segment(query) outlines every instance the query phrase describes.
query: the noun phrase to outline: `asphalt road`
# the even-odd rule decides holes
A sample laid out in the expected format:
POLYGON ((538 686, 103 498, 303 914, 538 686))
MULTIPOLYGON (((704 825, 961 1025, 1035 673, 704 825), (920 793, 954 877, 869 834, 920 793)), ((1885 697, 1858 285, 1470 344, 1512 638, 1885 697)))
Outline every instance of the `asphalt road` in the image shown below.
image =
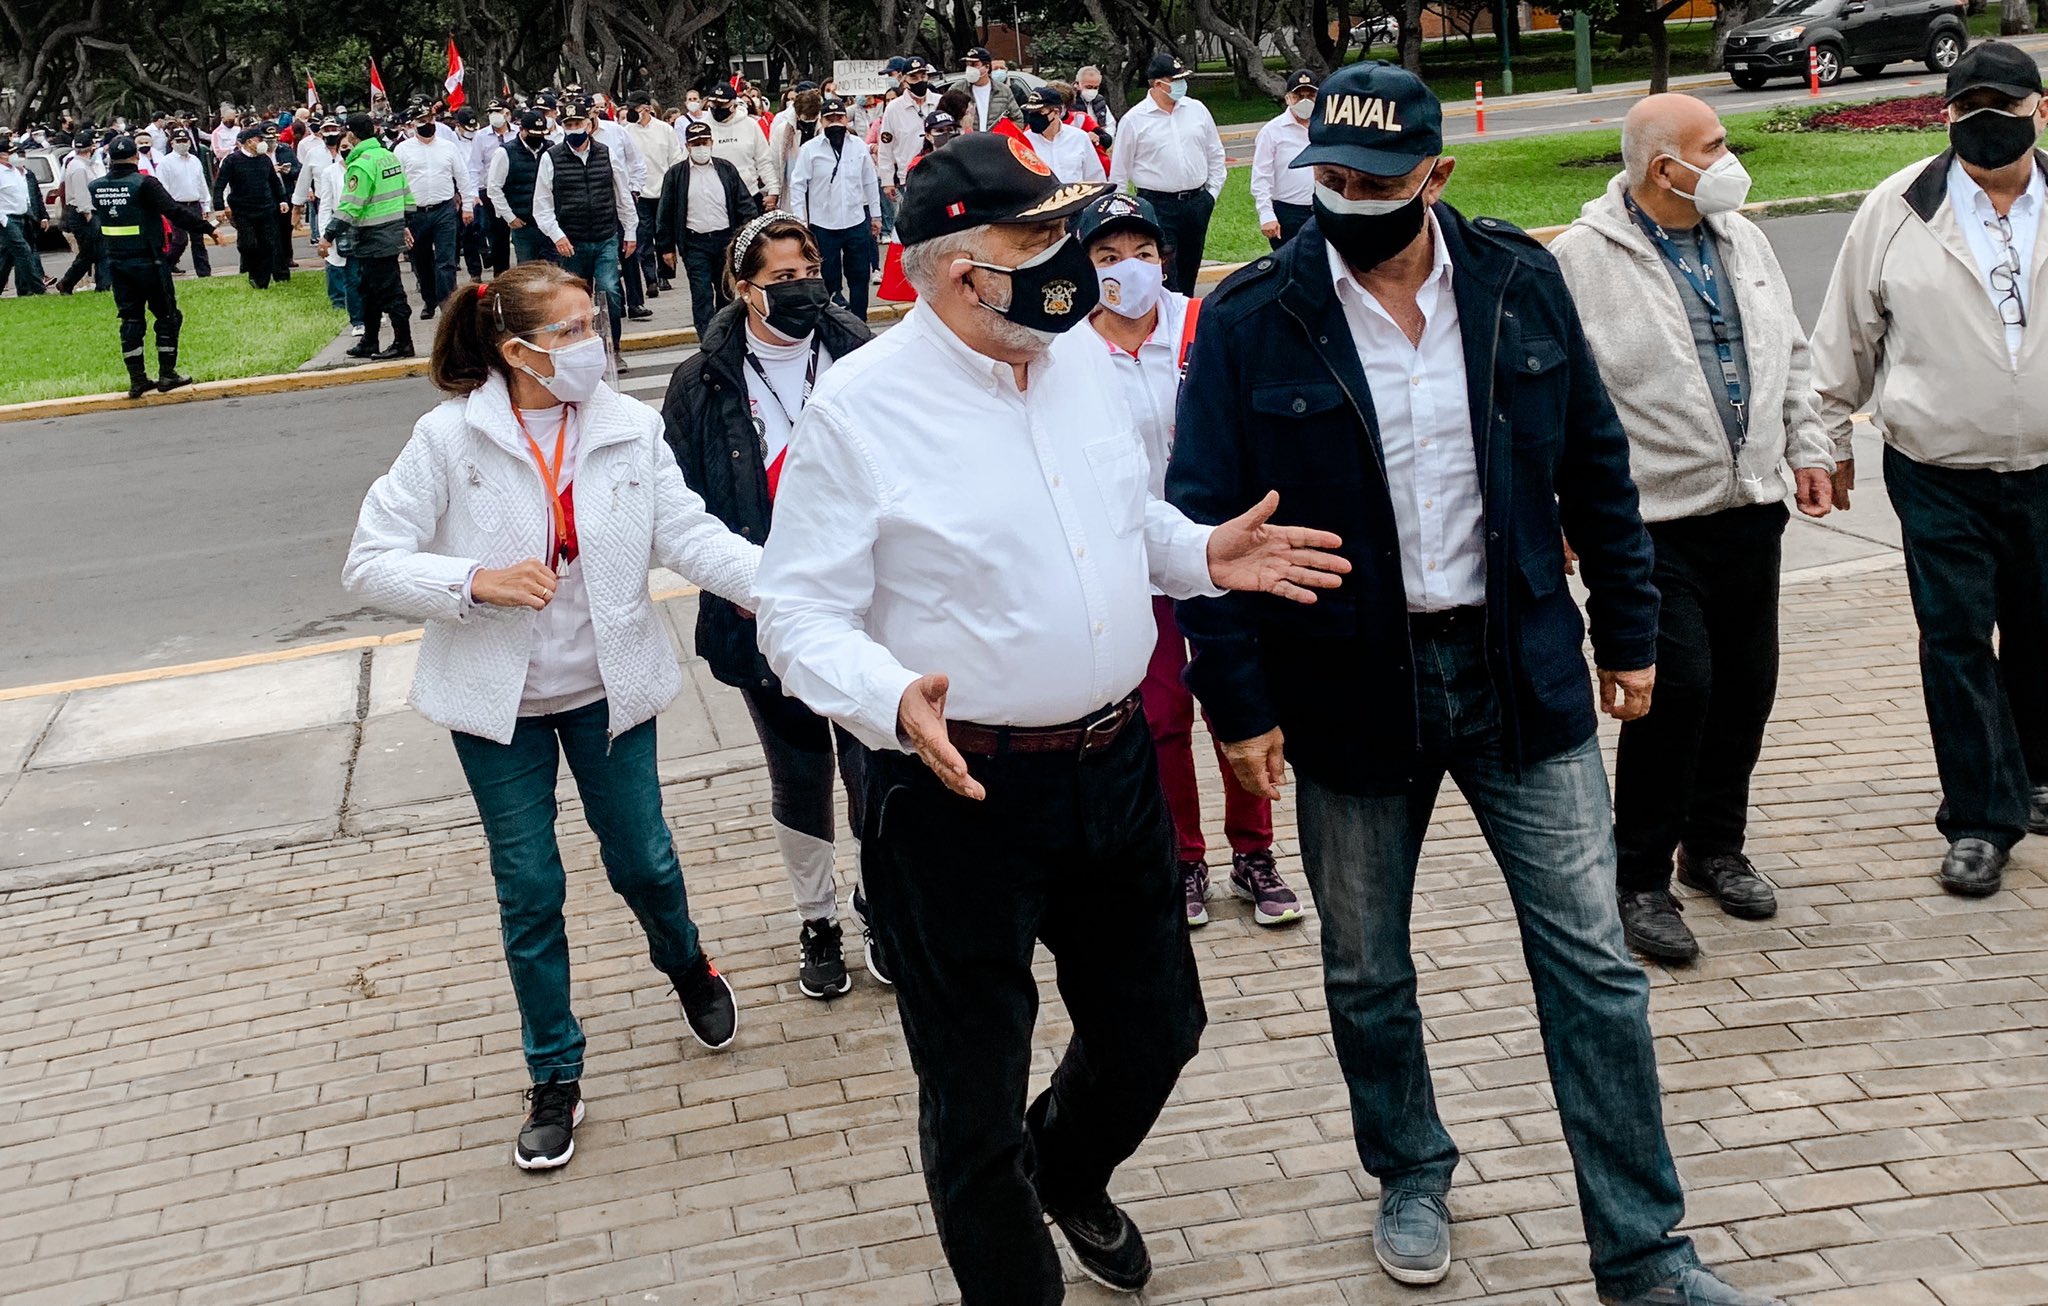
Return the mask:
MULTIPOLYGON (((439 398, 424 378, 309 392, 168 406, 138 416, 124 412, 0 425, 0 462, 10 480, 0 544, 16 563, 0 572, 0 613, 6 613, 6 639, 0 649, 0 689, 250 653, 402 628, 412 623, 358 609, 339 588, 339 570, 363 493, 400 450, 416 418, 439 398)), ((1826 214, 1766 222, 1807 321, 1817 312, 1848 214, 1826 214)), ((680 353, 637 355, 627 388, 654 401, 680 353)))

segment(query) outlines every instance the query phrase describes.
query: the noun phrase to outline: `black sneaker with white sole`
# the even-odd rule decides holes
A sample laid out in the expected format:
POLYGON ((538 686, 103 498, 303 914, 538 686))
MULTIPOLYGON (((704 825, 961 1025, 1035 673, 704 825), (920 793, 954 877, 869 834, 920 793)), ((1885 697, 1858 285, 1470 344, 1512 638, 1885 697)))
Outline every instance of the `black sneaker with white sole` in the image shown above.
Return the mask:
POLYGON ((1125 1213, 1105 1197, 1071 1209, 1046 1209, 1046 1219, 1062 1230, 1084 1274, 1098 1283, 1115 1291, 1136 1293, 1151 1279, 1152 1266, 1142 1233, 1125 1213))
POLYGON ((849 905, 851 913, 858 921, 863 934, 864 964, 871 976, 879 983, 893 987, 893 981, 890 976, 882 943, 875 934, 869 921, 867 909, 867 901, 861 888, 857 885, 852 893, 849 905))
POLYGON ((738 1015, 735 995, 728 981, 720 974, 707 955, 700 952, 695 962, 683 972, 671 977, 693 1037, 703 1046, 712 1050, 720 1050, 730 1045, 736 1036, 738 1015))
POLYGON ((827 1000, 849 992, 853 982, 844 962, 842 947, 843 932, 839 924, 828 918, 803 922, 799 940, 801 955, 798 987, 805 997, 827 1000))
POLYGON ((536 1084, 524 1094, 530 1108, 515 1145, 514 1163, 519 1169, 531 1171, 558 1168, 567 1164, 574 1154, 574 1130, 584 1120, 585 1110, 577 1081, 536 1084))

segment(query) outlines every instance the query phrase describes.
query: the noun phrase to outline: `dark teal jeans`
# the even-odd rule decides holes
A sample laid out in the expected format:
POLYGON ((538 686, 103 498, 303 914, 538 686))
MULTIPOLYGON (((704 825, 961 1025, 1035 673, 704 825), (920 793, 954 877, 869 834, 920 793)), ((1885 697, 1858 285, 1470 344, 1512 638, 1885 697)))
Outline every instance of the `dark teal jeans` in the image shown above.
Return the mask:
POLYGON ((647 721, 607 743, 608 704, 604 700, 552 716, 520 717, 509 745, 458 732, 452 738, 483 822, 498 899, 504 948, 520 1015, 525 1056, 533 1082, 578 1080, 582 1076, 585 1039, 570 1006, 570 967, 563 911, 567 879, 555 835, 558 757, 566 756, 612 888, 625 900, 647 935, 651 962, 663 975, 678 976, 700 955, 697 931, 690 918, 683 878, 663 814, 656 761, 655 722, 647 721))

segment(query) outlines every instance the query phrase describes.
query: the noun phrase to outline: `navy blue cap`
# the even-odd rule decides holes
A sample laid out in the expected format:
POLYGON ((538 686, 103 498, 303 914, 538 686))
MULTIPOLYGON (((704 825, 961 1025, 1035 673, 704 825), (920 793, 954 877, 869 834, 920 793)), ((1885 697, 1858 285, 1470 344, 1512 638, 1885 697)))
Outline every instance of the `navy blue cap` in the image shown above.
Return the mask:
POLYGON ((1404 176, 1423 160, 1442 154, 1441 107, 1437 97, 1419 77, 1396 65, 1375 61, 1350 64, 1323 81, 1309 123, 1309 146, 1289 165, 1298 168, 1331 163, 1374 176, 1404 176))
POLYGON ((899 75, 909 71, 911 64, 910 60, 903 56, 899 55, 890 58, 884 65, 882 71, 886 75, 899 75))
POLYGON ((1154 206, 1144 197, 1117 192, 1105 195, 1089 204, 1075 218, 1075 236, 1085 247, 1098 236, 1128 229, 1144 231, 1156 238, 1163 238, 1163 233, 1154 206))

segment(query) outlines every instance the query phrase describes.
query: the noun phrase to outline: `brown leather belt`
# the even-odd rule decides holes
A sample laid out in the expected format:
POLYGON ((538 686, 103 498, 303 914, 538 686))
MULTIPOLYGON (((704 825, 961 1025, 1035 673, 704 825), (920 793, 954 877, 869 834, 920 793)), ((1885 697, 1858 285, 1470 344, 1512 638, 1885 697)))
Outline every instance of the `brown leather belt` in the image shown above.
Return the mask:
POLYGON ((1140 714, 1140 696, 1136 692, 1091 718, 1065 725, 1044 727, 990 726, 972 722, 948 721, 948 737, 963 754, 993 758, 1008 754, 1043 754, 1067 752, 1081 757, 1103 750, 1116 741, 1125 727, 1140 714))

